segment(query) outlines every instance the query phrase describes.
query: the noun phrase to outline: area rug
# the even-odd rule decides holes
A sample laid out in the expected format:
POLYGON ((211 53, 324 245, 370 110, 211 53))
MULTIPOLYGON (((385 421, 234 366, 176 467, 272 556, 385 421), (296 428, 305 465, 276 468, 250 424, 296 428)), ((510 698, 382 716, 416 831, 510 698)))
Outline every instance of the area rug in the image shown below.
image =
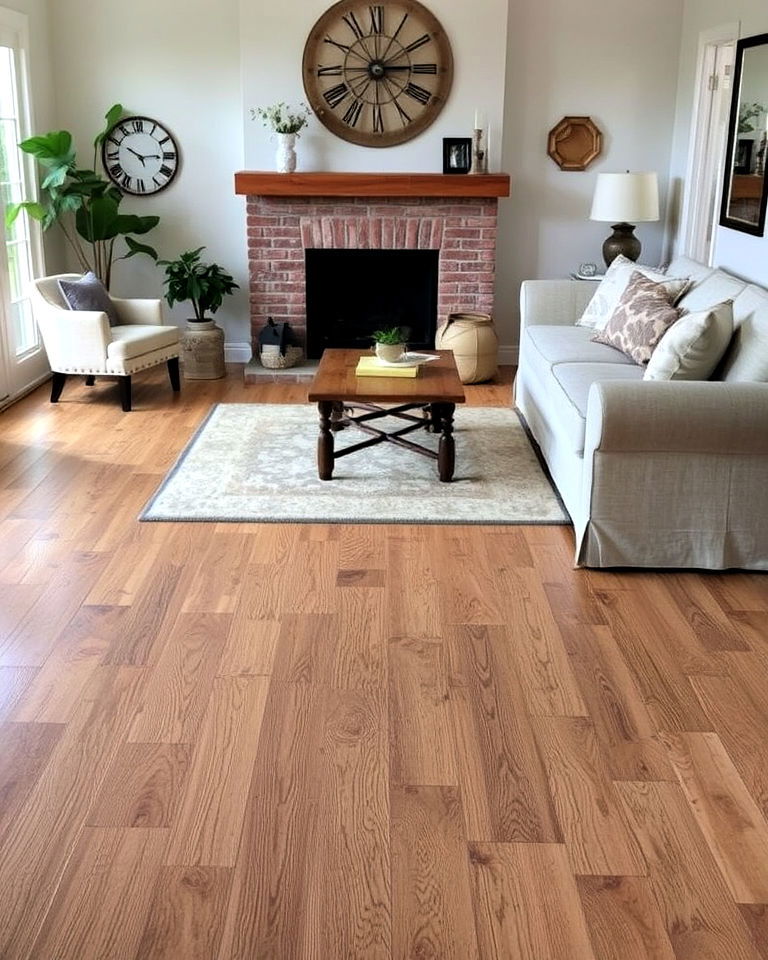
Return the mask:
MULTIPOLYGON (((317 414, 313 405, 221 404, 214 406, 140 516, 143 521, 278 522, 468 524, 565 524, 570 520, 546 476, 515 412, 507 408, 458 408, 455 415, 456 467, 453 483, 440 483, 434 460, 385 442, 336 461, 333 481, 320 481, 316 468, 317 414)), ((367 435, 352 427, 335 434, 337 450, 365 439, 367 435)), ((438 437, 418 430, 418 442, 437 449, 438 437)), ((394 419, 377 421, 386 431, 403 425, 394 419)))

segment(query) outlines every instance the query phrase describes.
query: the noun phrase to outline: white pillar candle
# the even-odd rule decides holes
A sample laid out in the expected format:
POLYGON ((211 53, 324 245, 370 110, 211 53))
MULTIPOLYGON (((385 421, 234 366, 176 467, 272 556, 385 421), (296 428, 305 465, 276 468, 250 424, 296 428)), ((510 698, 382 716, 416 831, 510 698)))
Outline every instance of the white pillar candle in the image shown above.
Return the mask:
POLYGON ((474 116, 474 129, 484 129, 486 122, 486 117, 485 112, 481 110, 476 108, 474 116))

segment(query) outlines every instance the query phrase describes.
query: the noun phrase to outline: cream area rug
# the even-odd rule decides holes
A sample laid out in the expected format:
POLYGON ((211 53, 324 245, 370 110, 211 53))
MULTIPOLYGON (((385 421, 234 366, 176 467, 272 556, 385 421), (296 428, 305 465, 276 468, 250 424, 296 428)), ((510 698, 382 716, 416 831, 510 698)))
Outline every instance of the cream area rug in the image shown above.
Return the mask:
MULTIPOLYGON (((440 483, 434 460, 386 442, 336 460, 332 481, 321 481, 317 476, 316 455, 318 423, 315 405, 221 404, 214 406, 140 516, 145 521, 286 522, 509 524, 564 524, 570 521, 544 472, 515 412, 511 409, 458 407, 455 414, 456 468, 452 483, 440 483)), ((352 426, 335 434, 336 450, 368 438, 352 426)), ((438 437, 419 430, 410 439, 437 450, 438 437)), ((375 424, 386 430, 396 430, 403 421, 382 419, 375 424)))

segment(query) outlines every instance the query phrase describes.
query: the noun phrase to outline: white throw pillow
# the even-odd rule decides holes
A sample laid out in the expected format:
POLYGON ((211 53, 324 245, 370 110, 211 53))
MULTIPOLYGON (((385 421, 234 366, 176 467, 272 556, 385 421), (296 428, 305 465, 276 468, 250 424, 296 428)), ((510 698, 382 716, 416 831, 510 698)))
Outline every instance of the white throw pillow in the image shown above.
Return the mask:
POLYGON ((643 380, 707 380, 713 373, 725 352, 733 334, 733 308, 731 299, 708 309, 684 315, 668 329, 654 350, 644 374, 643 380))
POLYGON ((654 282, 662 284, 669 297, 670 302, 674 305, 690 286, 690 280, 686 278, 673 278, 649 267, 639 265, 620 254, 611 264, 604 277, 581 318, 577 321, 577 325, 589 327, 598 330, 603 330, 613 315, 624 292, 630 281, 633 272, 638 271, 654 282))

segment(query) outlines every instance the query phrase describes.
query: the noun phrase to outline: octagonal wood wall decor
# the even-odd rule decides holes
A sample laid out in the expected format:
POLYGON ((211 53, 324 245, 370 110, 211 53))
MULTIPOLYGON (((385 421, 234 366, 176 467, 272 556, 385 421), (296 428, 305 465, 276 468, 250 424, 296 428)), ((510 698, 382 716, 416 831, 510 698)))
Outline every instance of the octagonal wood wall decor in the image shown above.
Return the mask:
POLYGON ((600 155, 602 148, 602 133, 589 116, 569 116, 563 118, 548 134, 548 154, 563 171, 584 171, 594 159, 600 155))

